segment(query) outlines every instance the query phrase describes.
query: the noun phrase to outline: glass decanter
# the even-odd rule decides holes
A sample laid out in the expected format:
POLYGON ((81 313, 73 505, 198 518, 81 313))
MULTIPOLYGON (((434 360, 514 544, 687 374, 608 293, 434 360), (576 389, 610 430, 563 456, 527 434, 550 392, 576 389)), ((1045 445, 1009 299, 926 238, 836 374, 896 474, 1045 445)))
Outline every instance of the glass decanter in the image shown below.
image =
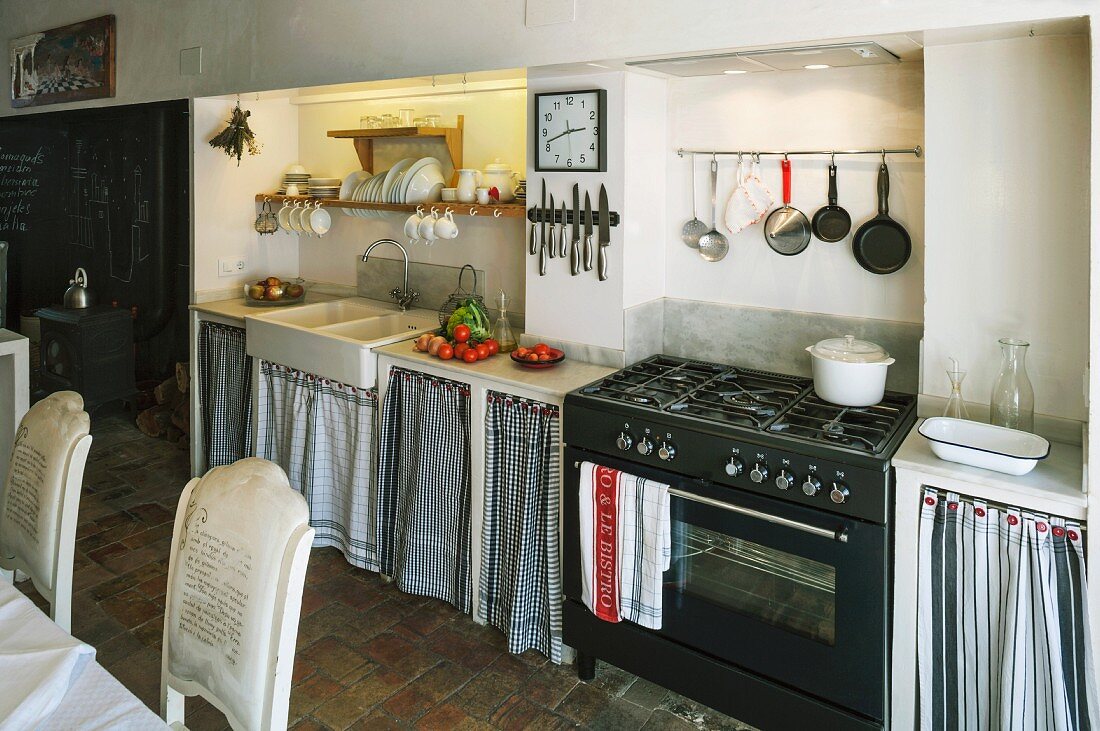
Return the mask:
POLYGON ((507 310, 507 306, 509 299, 503 290, 500 290, 497 300, 499 306, 500 314, 493 328, 493 338, 499 343, 499 351, 503 353, 512 352, 517 346, 517 342, 511 325, 508 319, 507 310))
POLYGON ((951 358, 951 367, 946 371, 951 385, 951 392, 943 416, 958 419, 965 419, 969 418, 961 390, 967 371, 959 369, 957 359, 951 358))
POLYGON ((1029 342, 1010 338, 999 339, 1002 350, 1002 362, 1000 371, 994 383, 990 405, 990 424, 1028 432, 1032 432, 1034 424, 1034 391, 1025 369, 1025 359, 1029 342))

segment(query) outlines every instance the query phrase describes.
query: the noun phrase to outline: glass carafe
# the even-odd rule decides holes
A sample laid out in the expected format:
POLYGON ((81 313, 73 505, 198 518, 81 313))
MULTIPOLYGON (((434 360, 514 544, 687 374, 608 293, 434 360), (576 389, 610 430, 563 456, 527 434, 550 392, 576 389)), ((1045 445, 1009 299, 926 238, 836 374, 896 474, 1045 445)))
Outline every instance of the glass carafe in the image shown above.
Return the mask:
POLYGON ((962 393, 962 384, 968 372, 960 369, 956 360, 951 358, 951 367, 946 371, 951 385, 951 392, 943 416, 958 419, 969 419, 962 393))
POLYGON ((1034 425, 1034 391, 1026 372, 1025 358, 1029 342, 1010 338, 999 339, 1002 351, 1002 362, 1000 371, 994 383, 990 405, 990 424, 1031 432, 1034 425))
POLYGON ((507 306, 509 299, 503 290, 500 290, 497 300, 500 311, 500 315, 497 320, 493 330, 493 338, 498 342, 500 352, 505 353, 510 352, 516 348, 517 344, 512 327, 508 319, 507 310, 507 306))

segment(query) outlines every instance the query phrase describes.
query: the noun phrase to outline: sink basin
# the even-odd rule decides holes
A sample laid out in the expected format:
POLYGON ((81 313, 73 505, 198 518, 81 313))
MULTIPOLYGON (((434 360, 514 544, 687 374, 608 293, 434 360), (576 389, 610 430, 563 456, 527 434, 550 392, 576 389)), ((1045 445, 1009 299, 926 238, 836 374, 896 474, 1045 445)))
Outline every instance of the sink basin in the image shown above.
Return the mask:
POLYGON ((435 311, 419 309, 401 313, 396 308, 369 304, 357 298, 322 303, 246 317, 247 351, 249 355, 361 388, 373 388, 377 383, 377 358, 372 350, 377 347, 413 337, 439 327, 435 311))

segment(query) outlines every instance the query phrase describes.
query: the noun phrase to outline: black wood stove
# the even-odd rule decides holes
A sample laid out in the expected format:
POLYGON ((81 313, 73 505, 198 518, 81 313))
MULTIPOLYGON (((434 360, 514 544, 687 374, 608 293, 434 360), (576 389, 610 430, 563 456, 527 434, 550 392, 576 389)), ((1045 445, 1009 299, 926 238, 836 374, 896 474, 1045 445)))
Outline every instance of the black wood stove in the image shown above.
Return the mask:
POLYGON ((40 388, 43 395, 62 390, 72 390, 81 394, 88 410, 113 400, 133 397, 136 393, 134 353, 133 322, 129 310, 103 306, 75 309, 54 306, 38 310, 36 314, 40 319, 40 388))

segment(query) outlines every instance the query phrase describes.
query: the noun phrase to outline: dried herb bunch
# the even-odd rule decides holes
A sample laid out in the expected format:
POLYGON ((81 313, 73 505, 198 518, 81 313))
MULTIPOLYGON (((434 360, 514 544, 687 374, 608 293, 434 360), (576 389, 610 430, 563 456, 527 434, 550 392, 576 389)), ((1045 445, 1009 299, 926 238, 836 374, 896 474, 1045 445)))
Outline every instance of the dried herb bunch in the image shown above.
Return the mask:
POLYGON ((209 143, 212 147, 222 149, 230 157, 237 157, 238 167, 246 146, 250 155, 259 154, 262 146, 256 139, 246 120, 250 115, 250 111, 242 110, 238 101, 226 128, 212 139, 209 143))

